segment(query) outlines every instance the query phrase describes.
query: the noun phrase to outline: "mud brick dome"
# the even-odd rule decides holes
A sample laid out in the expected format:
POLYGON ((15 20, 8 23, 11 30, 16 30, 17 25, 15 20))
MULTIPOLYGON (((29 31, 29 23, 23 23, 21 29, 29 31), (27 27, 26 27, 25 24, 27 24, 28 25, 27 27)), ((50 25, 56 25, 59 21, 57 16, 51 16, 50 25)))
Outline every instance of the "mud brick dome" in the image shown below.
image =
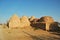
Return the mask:
POLYGON ((30 26, 30 21, 29 21, 27 16, 22 16, 21 21, 21 25, 22 27, 26 26, 30 26))
POLYGON ((40 22, 54 22, 53 18, 49 16, 44 16, 40 18, 40 22))
POLYGON ((14 27, 12 28, 16 27, 19 27, 21 23, 20 20, 20 18, 15 14, 10 18, 9 23, 9 27, 11 28, 14 27))
POLYGON ((35 18, 35 16, 31 16, 30 21, 33 21, 35 18))

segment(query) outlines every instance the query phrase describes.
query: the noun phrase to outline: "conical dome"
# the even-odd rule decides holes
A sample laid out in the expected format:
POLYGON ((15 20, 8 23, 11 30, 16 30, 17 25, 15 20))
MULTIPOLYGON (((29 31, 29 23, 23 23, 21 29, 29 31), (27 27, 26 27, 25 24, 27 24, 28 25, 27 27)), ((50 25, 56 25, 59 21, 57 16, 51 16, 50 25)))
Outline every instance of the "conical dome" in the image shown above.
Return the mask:
POLYGON ((10 21, 17 18, 18 19, 20 18, 15 14, 10 18, 10 21))
POLYGON ((27 16, 22 16, 21 21, 25 21, 23 20, 28 21, 29 21, 27 16))
POLYGON ((34 16, 31 16, 30 21, 32 21, 36 18, 34 16))
POLYGON ((9 27, 19 27, 20 25, 20 21, 19 17, 15 14, 10 18, 9 23, 9 27))
POLYGON ((21 23, 23 27, 26 26, 30 26, 30 23, 27 17, 26 16, 22 16, 21 21, 21 23))

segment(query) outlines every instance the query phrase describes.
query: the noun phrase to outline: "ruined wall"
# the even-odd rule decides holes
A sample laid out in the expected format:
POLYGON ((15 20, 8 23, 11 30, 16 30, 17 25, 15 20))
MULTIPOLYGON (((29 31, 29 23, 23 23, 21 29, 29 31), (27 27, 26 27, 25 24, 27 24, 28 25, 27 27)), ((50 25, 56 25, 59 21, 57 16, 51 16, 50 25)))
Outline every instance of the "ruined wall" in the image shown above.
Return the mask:
POLYGON ((50 24, 50 30, 53 31, 58 31, 59 30, 58 23, 56 22, 54 22, 50 24))

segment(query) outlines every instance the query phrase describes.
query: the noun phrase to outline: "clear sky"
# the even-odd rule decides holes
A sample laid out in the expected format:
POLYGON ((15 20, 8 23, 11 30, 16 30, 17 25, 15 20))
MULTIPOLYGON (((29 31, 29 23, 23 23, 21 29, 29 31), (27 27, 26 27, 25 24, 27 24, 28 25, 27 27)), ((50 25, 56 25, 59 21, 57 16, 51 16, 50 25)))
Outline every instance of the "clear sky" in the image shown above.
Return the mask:
POLYGON ((29 16, 34 16, 38 18, 42 17, 43 16, 52 16, 57 22, 60 18, 60 0, 0 0, 0 23, 4 23, 8 21, 6 20, 10 20, 8 19, 14 14, 16 14, 20 17, 24 15, 29 16))

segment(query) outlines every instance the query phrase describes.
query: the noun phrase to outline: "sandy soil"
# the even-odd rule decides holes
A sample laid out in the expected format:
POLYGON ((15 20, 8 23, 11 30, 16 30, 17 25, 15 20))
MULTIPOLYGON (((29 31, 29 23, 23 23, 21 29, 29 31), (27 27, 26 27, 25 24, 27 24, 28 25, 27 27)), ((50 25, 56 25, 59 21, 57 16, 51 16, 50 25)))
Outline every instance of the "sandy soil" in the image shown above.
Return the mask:
POLYGON ((40 29, 36 30, 35 30, 32 28, 27 28, 29 27, 23 28, 17 28, 13 29, 3 28, 0 27, 0 40, 60 40, 60 36, 58 35, 53 34, 50 32, 45 31, 40 29))

